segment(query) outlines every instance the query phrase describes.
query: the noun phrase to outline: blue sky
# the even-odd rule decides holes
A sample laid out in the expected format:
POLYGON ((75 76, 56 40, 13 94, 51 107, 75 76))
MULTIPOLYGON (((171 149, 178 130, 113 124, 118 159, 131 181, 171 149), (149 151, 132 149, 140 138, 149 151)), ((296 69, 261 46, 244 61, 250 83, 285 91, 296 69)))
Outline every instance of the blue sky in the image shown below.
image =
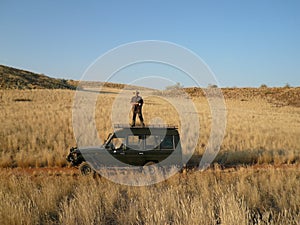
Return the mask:
MULTIPOLYGON (((293 86, 300 86, 300 1, 295 0, 279 1, 256 0, 250 1, 213 0, 207 1, 105 1, 60 1, 56 0, 46 1, 26 1, 0 0, 0 64, 7 65, 61 78, 80 79, 86 69, 100 56, 109 50, 125 43, 144 40, 159 40, 172 42, 189 49, 201 57, 214 73, 220 87, 247 86, 257 87, 264 83, 270 86, 282 86, 288 83, 293 86)), ((191 85, 184 79, 175 80, 186 86, 191 85)))

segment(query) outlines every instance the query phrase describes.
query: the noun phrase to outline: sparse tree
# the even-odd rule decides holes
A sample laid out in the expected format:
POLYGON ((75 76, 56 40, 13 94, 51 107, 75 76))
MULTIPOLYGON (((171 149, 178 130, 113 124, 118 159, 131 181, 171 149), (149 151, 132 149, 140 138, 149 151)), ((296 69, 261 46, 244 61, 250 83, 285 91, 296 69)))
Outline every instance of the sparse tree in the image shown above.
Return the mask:
POLYGON ((219 87, 215 84, 208 84, 208 88, 217 88, 219 87))
POLYGON ((265 84, 261 84, 260 88, 266 88, 269 87, 265 84))
POLYGON ((182 89, 183 88, 183 84, 182 86, 178 81, 175 85, 166 86, 166 88, 164 89, 169 90, 175 90, 182 89))

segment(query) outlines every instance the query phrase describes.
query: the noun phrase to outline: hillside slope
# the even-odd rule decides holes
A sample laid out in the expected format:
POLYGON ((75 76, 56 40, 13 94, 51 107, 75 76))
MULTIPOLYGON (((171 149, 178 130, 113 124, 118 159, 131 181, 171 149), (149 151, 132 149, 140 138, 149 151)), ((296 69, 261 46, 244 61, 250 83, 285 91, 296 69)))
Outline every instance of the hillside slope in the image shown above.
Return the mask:
POLYGON ((76 86, 71 84, 71 82, 67 80, 61 79, 57 79, 46 76, 42 74, 38 74, 31 72, 10 67, 2 65, 0 65, 0 89, 76 89, 76 86))
MULTIPOLYGON (((275 106, 288 106, 300 107, 300 87, 269 87, 267 88, 223 88, 221 89, 225 99, 233 99, 242 101, 246 101, 256 99, 263 99, 275 106)), ((206 96, 201 88, 185 88, 186 93, 195 98, 200 97, 206 96)))
MULTIPOLYGON (((92 87, 99 87, 99 85, 103 85, 107 87, 119 89, 123 89, 154 90, 148 88, 129 85, 106 82, 82 81, 81 82, 77 81, 53 78, 43 75, 2 65, 0 65, 0 90, 3 89, 70 89, 75 90, 77 86, 92 87)), ((300 107, 300 87, 279 87, 271 88, 222 88, 222 92, 226 100, 227 99, 235 99, 245 101, 257 98, 266 100, 270 103, 276 106, 285 106, 289 105, 291 106, 300 107)), ((184 88, 183 90, 192 97, 196 98, 201 96, 204 97, 204 91, 200 88, 193 87, 191 88, 184 88)), ((156 94, 163 93, 160 91, 156 92, 156 94)), ((163 91, 165 95, 167 92, 163 91)))

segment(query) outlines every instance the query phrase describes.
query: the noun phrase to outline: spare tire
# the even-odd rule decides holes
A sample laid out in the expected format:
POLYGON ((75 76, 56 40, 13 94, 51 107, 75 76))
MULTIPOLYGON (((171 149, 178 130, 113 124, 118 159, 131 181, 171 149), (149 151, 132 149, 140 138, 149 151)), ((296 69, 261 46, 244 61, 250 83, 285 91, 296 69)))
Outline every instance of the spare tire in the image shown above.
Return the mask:
POLYGON ((79 167, 80 173, 85 176, 94 175, 95 173, 95 172, 92 167, 91 167, 89 163, 85 162, 82 162, 79 167))

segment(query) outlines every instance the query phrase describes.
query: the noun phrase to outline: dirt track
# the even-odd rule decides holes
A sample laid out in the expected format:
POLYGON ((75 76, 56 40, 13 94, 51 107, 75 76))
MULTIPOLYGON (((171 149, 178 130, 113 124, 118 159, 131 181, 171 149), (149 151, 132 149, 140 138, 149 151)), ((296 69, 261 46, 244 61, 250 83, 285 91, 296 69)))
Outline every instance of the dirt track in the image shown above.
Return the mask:
MULTIPOLYGON (((0 173, 4 173, 8 174, 26 176, 79 176, 80 174, 79 170, 76 168, 63 167, 63 168, 56 167, 54 168, 2 168, 0 169, 0 173)), ((222 168, 218 166, 212 166, 208 169, 204 171, 207 172, 217 172, 228 173, 237 171, 242 170, 248 170, 257 171, 274 169, 279 170, 292 170, 299 169, 299 173, 300 171, 300 164, 288 164, 276 165, 272 165, 268 164, 270 165, 264 165, 242 166, 238 166, 222 168)), ((198 172, 197 168, 192 168, 194 169, 188 169, 183 172, 183 173, 187 173, 198 172)))
POLYGON ((39 176, 43 175, 52 176, 71 175, 72 175, 76 176, 80 174, 78 169, 76 168, 71 168, 65 167, 61 168, 57 167, 52 167, 54 168, 2 168, 1 167, 0 172, 10 173, 14 175, 20 175, 39 176))

